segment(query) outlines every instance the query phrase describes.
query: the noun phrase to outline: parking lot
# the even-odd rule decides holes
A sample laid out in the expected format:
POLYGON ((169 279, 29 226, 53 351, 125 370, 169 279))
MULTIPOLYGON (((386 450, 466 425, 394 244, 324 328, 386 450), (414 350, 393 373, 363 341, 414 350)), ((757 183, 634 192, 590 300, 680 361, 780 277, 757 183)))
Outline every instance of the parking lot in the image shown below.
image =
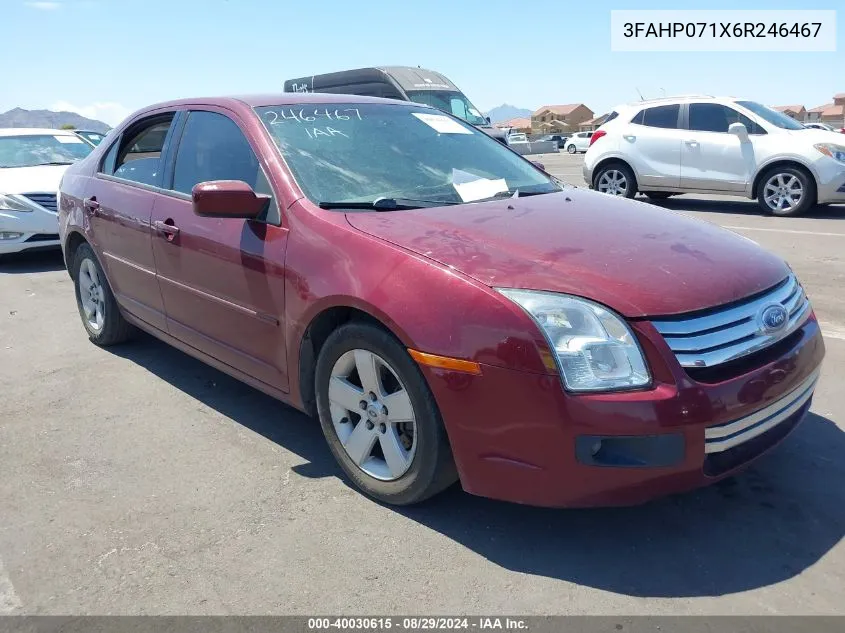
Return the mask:
MULTIPOLYGON (((841 592, 845 581, 845 392, 840 388, 845 362, 845 206, 830 207, 801 218, 763 217, 755 201, 725 197, 682 195, 660 205, 732 229, 785 257, 804 283, 826 336, 827 359, 810 417, 783 445, 741 475, 700 491, 628 509, 554 510, 521 507, 469 496, 456 487, 420 507, 387 508, 365 498, 343 481, 315 421, 151 338, 105 350, 88 343, 77 313, 72 286, 58 253, 29 254, 0 261, 0 608, 0 614, 490 614, 845 614, 841 592)), ((551 173, 581 187, 582 155, 537 155, 551 173)))

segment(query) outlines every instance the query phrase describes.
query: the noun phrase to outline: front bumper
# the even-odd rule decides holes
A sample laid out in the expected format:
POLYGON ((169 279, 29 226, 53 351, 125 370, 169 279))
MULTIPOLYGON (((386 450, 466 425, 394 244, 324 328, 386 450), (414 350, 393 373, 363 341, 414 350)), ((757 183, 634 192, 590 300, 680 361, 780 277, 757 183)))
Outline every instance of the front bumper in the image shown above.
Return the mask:
POLYGON ((816 163, 817 177, 817 199, 818 203, 845 203, 845 165, 828 157, 816 163))
POLYGON ((478 495, 532 505, 566 507, 629 505, 706 485, 739 470, 774 446, 801 422, 808 409, 825 350, 818 324, 813 316, 784 344, 763 354, 760 365, 714 383, 698 382, 679 366, 656 330, 648 322, 634 325, 654 371, 655 383, 650 390, 610 394, 566 395, 557 375, 529 373, 485 365, 477 376, 423 367, 444 419, 464 490, 478 495))
POLYGON ((33 249, 51 248, 60 246, 57 215, 45 209, 34 208, 31 212, 0 211, 0 234, 18 234, 10 239, 0 239, 0 254, 10 254, 33 249))

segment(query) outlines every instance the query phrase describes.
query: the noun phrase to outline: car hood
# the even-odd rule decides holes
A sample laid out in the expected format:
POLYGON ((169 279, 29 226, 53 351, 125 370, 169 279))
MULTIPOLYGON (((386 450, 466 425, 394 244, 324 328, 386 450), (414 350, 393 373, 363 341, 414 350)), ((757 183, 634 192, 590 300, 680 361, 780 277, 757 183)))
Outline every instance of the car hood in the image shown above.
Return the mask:
POLYGON ((42 166, 11 168, 0 168, 0 193, 17 194, 43 192, 48 193, 57 192, 62 176, 67 169, 68 165, 50 165, 42 166))
POLYGON ((604 304, 629 317, 678 314, 726 304, 763 291, 783 280, 790 272, 785 262, 748 239, 717 226, 654 206, 580 189, 568 189, 560 193, 464 205, 407 211, 347 213, 348 222, 359 230, 412 251, 453 268, 489 286, 545 290, 584 296, 604 304))

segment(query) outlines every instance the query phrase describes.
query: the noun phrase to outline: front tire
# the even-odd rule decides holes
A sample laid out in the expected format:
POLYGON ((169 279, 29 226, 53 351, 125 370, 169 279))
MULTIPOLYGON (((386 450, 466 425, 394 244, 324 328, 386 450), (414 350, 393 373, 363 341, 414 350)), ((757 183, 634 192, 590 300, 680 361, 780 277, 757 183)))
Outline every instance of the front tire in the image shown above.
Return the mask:
POLYGON ((759 205, 767 214, 784 217, 801 215, 808 211, 815 204, 816 194, 816 187, 813 178, 802 170, 794 167, 775 167, 765 173, 761 179, 757 197, 759 205))
POLYGON ((98 346, 107 346, 121 343, 131 338, 135 331, 134 327, 123 318, 104 272, 91 247, 86 243, 80 245, 74 255, 72 267, 76 298, 79 312, 90 340, 98 346))
POLYGON ((637 192, 637 185, 635 177, 632 171, 626 164, 615 162, 604 166, 595 174, 594 181, 594 189, 600 192, 619 197, 629 198, 634 198, 637 192))
POLYGON ((388 333, 372 325, 354 322, 342 326, 331 334, 321 349, 316 368, 316 398, 321 426, 331 451, 344 472, 362 492, 382 502, 395 505, 408 505, 420 502, 440 492, 457 480, 457 472, 439 411, 420 369, 402 346, 388 333))

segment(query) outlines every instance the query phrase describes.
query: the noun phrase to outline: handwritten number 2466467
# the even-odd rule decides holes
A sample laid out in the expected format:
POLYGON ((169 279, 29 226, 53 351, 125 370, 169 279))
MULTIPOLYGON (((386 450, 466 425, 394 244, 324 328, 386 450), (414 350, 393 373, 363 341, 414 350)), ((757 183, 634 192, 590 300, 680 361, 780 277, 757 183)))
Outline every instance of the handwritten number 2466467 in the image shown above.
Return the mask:
POLYGON ((296 110, 291 108, 279 111, 266 111, 265 116, 271 125, 279 124, 285 121, 295 121, 301 123, 306 123, 315 121, 319 118, 324 118, 329 121, 335 121, 362 120, 361 114, 357 108, 336 109, 332 110, 327 108, 303 109, 296 110))

